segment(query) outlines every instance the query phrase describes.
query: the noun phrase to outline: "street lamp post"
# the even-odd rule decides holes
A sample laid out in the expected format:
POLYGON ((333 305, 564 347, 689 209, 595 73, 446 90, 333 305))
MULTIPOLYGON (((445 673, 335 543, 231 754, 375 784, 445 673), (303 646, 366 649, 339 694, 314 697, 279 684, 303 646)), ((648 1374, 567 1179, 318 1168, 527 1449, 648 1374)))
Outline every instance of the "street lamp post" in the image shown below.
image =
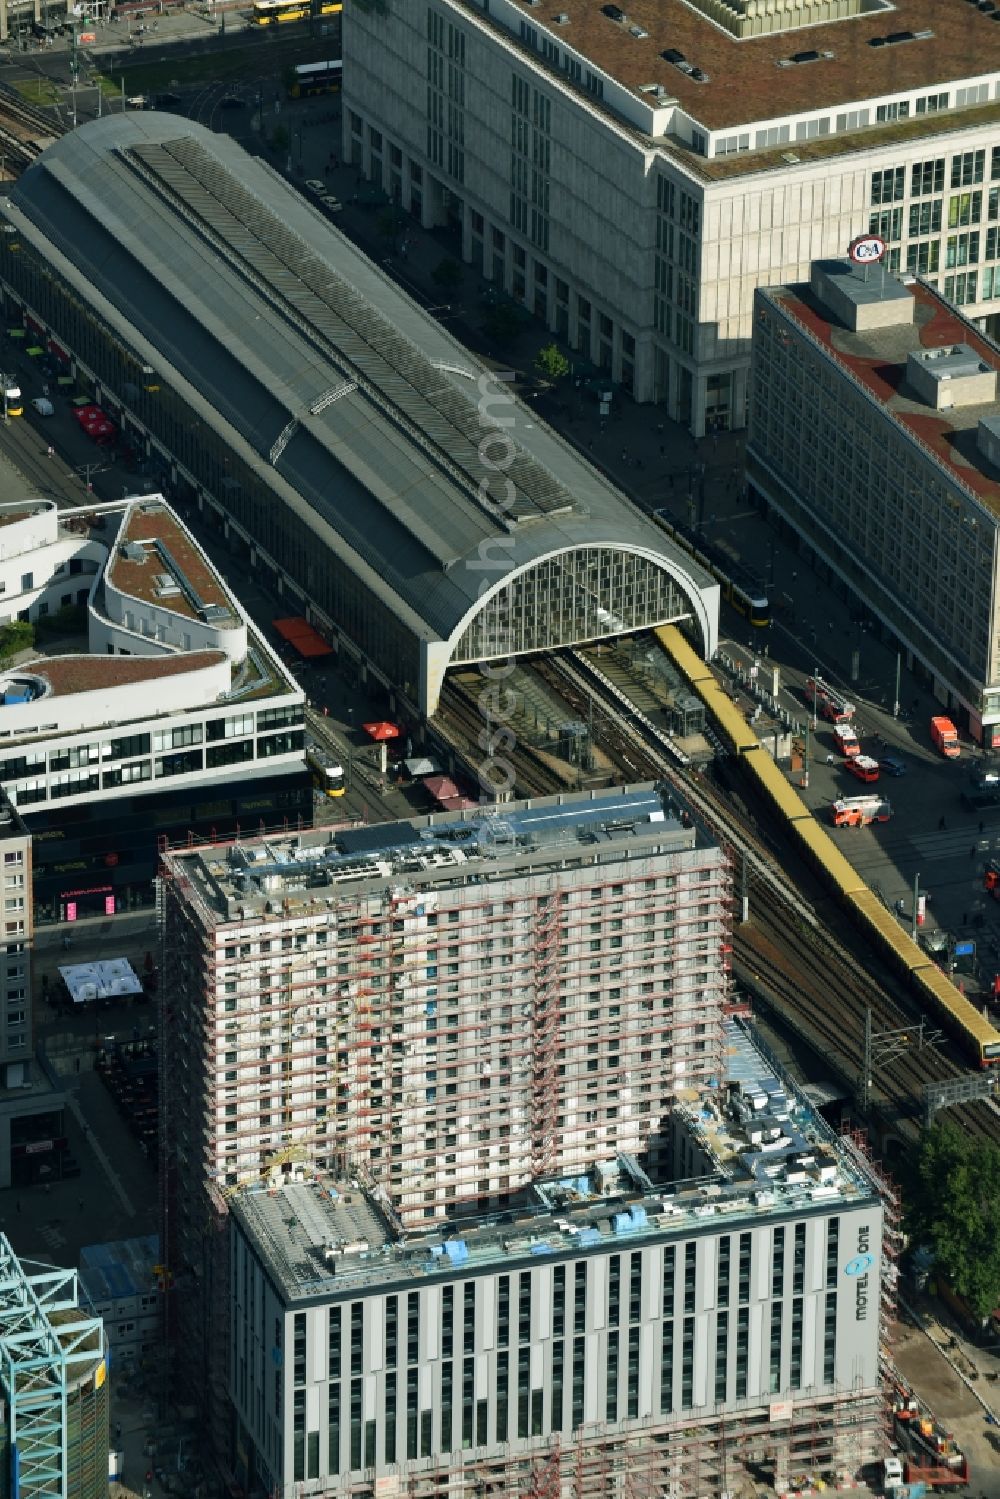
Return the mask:
POLYGON ((813 709, 812 722, 813 732, 815 733, 818 725, 817 720, 818 698, 818 666, 814 666, 813 683, 813 709))
POLYGON ((900 703, 901 667, 901 652, 897 650, 896 659, 895 691, 894 696, 893 717, 897 719, 899 715, 900 703))

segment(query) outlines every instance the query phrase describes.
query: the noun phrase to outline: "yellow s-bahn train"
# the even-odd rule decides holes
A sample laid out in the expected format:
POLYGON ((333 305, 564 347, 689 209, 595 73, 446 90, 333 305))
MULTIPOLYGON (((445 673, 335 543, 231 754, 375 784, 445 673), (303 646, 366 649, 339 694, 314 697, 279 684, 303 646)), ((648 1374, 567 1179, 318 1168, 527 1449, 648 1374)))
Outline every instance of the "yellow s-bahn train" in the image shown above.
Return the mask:
POLYGON ((341 13, 343 6, 342 0, 254 0, 251 15, 251 25, 258 26, 296 22, 309 19, 315 16, 328 16, 341 13))
POLYGON ((918 1002, 936 1015, 979 1068, 1000 1067, 1000 1032, 976 1009, 885 908, 816 819, 769 755, 708 667, 674 625, 656 630, 659 640, 702 701, 748 773, 792 831, 801 848, 861 928, 898 973, 906 979, 918 1002))
POLYGON ((718 581, 725 600, 755 628, 762 629, 770 625, 771 617, 769 601, 763 589, 755 585, 749 577, 740 575, 740 571, 733 563, 719 555, 708 545, 693 539, 669 517, 665 510, 659 509, 651 512, 656 523, 669 534, 673 540, 718 581))

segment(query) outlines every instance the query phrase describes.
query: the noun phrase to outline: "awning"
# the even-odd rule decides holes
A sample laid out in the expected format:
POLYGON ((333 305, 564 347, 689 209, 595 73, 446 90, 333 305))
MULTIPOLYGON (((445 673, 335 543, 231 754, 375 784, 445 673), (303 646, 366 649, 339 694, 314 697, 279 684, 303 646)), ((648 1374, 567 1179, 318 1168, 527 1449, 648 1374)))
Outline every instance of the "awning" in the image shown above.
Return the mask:
POLYGON ((441 773, 441 767, 435 760, 424 757, 410 758, 403 761, 403 766, 407 774, 412 778, 416 779, 441 773))
POLYGON ((429 777, 424 780, 424 785, 436 800, 443 803, 451 799, 459 798, 461 794, 458 786, 450 777, 442 775, 429 777))
POLYGON ((273 620, 273 626, 277 633, 294 648, 301 657, 311 659, 333 655, 333 649, 306 619, 299 617, 273 620))
POLYGON ((74 1003, 83 1003, 97 999, 104 999, 142 993, 142 985, 127 959, 121 958, 108 961, 62 966, 58 969, 74 1003))
POLYGON ((373 741, 380 742, 398 738, 402 735, 399 727, 387 721, 366 723, 361 726, 373 741))

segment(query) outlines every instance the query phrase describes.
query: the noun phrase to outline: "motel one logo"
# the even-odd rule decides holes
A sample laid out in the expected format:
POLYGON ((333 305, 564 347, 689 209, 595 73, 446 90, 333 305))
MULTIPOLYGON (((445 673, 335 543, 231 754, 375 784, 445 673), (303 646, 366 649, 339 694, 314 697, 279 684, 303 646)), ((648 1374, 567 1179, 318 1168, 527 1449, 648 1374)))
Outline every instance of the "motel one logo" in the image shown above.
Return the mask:
POLYGON ((855 1320, 860 1323, 867 1320, 869 1304, 869 1292, 870 1272, 874 1263, 874 1256, 870 1251, 870 1226, 862 1225, 858 1227, 857 1254, 845 1265, 845 1274, 853 1278, 855 1286, 855 1320))

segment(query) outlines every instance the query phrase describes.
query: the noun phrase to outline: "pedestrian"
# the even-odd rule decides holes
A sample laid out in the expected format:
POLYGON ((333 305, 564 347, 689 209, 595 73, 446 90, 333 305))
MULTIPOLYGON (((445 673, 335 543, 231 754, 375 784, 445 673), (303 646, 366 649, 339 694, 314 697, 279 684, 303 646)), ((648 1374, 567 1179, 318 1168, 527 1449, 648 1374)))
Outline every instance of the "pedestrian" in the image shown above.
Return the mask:
POLYGON ((47 448, 47 456, 52 457, 55 451, 53 445, 49 444, 47 448))
POLYGON ((826 761, 827 765, 832 765, 836 764, 834 755, 832 753, 828 753, 826 757, 826 761))
POLYGON ((623 447, 621 454, 621 462, 624 464, 627 460, 627 449, 623 447))
POLYGON ((944 830, 946 826, 946 820, 944 816, 941 816, 939 820, 939 830, 944 830))

